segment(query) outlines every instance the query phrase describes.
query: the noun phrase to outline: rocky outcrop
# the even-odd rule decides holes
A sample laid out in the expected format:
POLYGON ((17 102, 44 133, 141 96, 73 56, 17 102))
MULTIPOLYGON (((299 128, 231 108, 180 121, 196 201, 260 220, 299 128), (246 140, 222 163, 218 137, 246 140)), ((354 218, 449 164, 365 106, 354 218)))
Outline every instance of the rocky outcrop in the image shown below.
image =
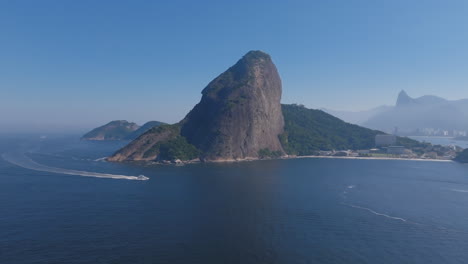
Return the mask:
POLYGON ((276 68, 269 55, 260 51, 252 51, 247 54, 233 66, 212 81, 202 92, 202 99, 186 117, 182 122, 181 135, 203 152, 202 159, 212 161, 235 160, 253 158, 258 158, 260 150, 266 150, 284 153, 278 137, 283 132, 284 122, 280 102, 282 90, 281 80, 276 68))
POLYGON ((273 153, 277 157, 285 154, 278 137, 283 133, 284 122, 280 104, 282 89, 281 80, 276 68, 268 54, 260 51, 250 51, 233 66, 213 80, 202 92, 202 99, 176 127, 180 128, 178 134, 169 133, 163 129, 152 129, 109 158, 110 161, 142 160, 149 160, 156 159, 161 145, 168 140, 176 140, 174 144, 165 144, 179 149, 168 151, 172 153, 178 153, 181 149, 193 152, 191 145, 196 148, 201 159, 205 161, 229 161, 249 159, 256 159, 268 153, 273 153))
POLYGON ((407 93, 403 90, 398 94, 396 105, 397 106, 406 106, 411 105, 415 103, 415 100, 413 98, 409 97, 407 93))
POLYGON ((138 129, 139 127, 137 124, 129 122, 125 120, 115 120, 117 121, 112 121, 107 124, 100 127, 94 129, 84 135, 81 139, 88 140, 122 140, 124 139, 138 129))

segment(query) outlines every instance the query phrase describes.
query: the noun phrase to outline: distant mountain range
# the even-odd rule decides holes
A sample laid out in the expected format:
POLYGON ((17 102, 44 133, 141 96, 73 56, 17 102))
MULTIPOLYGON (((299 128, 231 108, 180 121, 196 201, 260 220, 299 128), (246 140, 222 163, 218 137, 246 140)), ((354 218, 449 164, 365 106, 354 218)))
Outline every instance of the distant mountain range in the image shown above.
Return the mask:
POLYGON ((323 110, 345 121, 356 124, 390 133, 395 133, 403 135, 439 135, 462 136, 468 131, 468 99, 454 100, 449 100, 439 97, 431 95, 426 95, 421 97, 415 98, 410 97, 405 91, 401 91, 398 96, 395 106, 382 106, 365 111, 356 112, 336 111, 325 109, 323 110))
POLYGON ((150 121, 146 123, 140 127, 135 123, 129 122, 125 120, 116 120, 108 123, 102 126, 96 128, 85 134, 81 139, 88 140, 131 140, 135 139, 152 128, 161 125, 165 123, 157 121, 150 121))
POLYGON ((149 130, 155 127, 161 126, 161 125, 165 124, 165 123, 157 121, 149 121, 144 124, 136 130, 131 133, 127 136, 124 139, 131 140, 135 139, 149 130))
POLYGON ((322 110, 349 123, 361 125, 373 117, 379 114, 387 111, 391 109, 393 107, 384 105, 382 106, 376 107, 368 110, 358 111, 347 111, 333 110, 325 108, 320 109, 322 110))

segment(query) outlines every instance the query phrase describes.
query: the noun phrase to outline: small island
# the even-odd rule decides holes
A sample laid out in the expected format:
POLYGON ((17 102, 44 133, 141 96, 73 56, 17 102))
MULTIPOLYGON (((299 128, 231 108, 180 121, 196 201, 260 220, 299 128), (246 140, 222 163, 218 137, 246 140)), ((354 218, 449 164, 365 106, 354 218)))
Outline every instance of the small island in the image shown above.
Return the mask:
POLYGON ((135 123, 129 122, 125 120, 115 120, 94 129, 82 136, 83 140, 101 141, 116 140, 131 140, 135 139, 149 130, 154 127, 160 126, 165 123, 157 121, 150 121, 146 123, 140 127, 135 123))

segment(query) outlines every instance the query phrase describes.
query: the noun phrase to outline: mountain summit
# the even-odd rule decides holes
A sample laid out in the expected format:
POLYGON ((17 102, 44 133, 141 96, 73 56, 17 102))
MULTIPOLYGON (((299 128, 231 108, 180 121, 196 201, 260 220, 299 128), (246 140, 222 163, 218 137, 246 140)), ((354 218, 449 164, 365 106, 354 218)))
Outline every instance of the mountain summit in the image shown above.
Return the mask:
POLYGON ((441 104, 449 102, 447 100, 437 96, 431 95, 426 95, 416 98, 411 98, 403 89, 399 94, 397 100, 395 107, 410 106, 418 105, 421 106, 427 106, 441 104))
POLYGON ((413 98, 409 97, 407 93, 403 90, 401 90, 399 94, 396 102, 396 106, 406 106, 410 105, 415 102, 414 101, 413 98))
POLYGON ((186 117, 182 122, 181 134, 190 142, 205 153, 203 158, 208 160, 257 158, 260 150, 264 149, 285 154, 277 136, 283 132, 284 122, 280 102, 282 91, 281 79, 269 55, 260 51, 250 51, 233 66, 213 80, 202 92, 202 99, 186 117))
POLYGON ((391 132, 397 127, 399 132, 403 134, 419 135, 417 134, 424 130, 428 131, 441 130, 451 130, 468 131, 468 99, 454 100, 449 100, 433 95, 425 95, 420 97, 414 98, 409 97, 405 91, 401 91, 398 96, 396 105, 384 112, 378 113, 361 124, 367 127, 381 130, 387 132, 391 132))

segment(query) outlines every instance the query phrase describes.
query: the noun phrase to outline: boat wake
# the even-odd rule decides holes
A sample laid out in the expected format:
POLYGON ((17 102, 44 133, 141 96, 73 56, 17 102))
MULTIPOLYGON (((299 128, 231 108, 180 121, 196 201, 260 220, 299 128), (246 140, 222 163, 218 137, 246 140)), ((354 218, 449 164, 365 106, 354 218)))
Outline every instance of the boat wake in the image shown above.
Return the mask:
MULTIPOLYGON (((362 210, 367 211, 375 215, 385 217, 389 219, 395 220, 403 222, 409 222, 408 220, 400 217, 393 216, 383 213, 378 212, 369 208, 364 207, 353 204, 347 202, 348 196, 347 198, 348 192, 348 190, 355 189, 356 187, 356 185, 350 185, 346 187, 346 188, 342 193, 342 197, 343 199, 342 204, 350 207, 353 208, 362 210)), ((415 222, 410 222, 413 223, 415 222)))
POLYGON ((104 157, 96 159, 93 161, 97 162, 106 161, 107 157, 104 157))
MULTIPOLYGON (((341 195, 343 199, 342 204, 349 207, 369 212, 377 216, 384 217, 393 220, 403 222, 407 224, 410 224, 421 227, 428 227, 435 228, 441 231, 445 232, 449 231, 459 233, 466 233, 466 231, 464 230, 455 229, 435 224, 425 224, 420 222, 416 222, 411 220, 400 217, 395 216, 385 213, 378 212, 370 208, 365 207, 354 204, 349 202, 348 195, 350 193, 350 189, 356 189, 356 185, 348 185, 343 191, 341 195)), ((468 190, 454 189, 449 189, 452 191, 459 192, 468 193, 468 190)))
POLYGON ((407 220, 403 218, 392 216, 385 214, 377 212, 369 208, 359 206, 351 204, 349 204, 343 203, 346 205, 350 207, 359 209, 367 211, 378 216, 382 216, 387 218, 404 222, 407 222, 407 220))
POLYGON ((132 176, 111 174, 84 171, 65 169, 61 168, 51 167, 37 163, 31 159, 21 152, 10 152, 2 154, 2 158, 8 162, 17 166, 28 169, 38 171, 53 173, 71 175, 81 176, 88 177, 105 178, 114 179, 137 180, 148 180, 149 178, 143 175, 136 176, 132 176))

